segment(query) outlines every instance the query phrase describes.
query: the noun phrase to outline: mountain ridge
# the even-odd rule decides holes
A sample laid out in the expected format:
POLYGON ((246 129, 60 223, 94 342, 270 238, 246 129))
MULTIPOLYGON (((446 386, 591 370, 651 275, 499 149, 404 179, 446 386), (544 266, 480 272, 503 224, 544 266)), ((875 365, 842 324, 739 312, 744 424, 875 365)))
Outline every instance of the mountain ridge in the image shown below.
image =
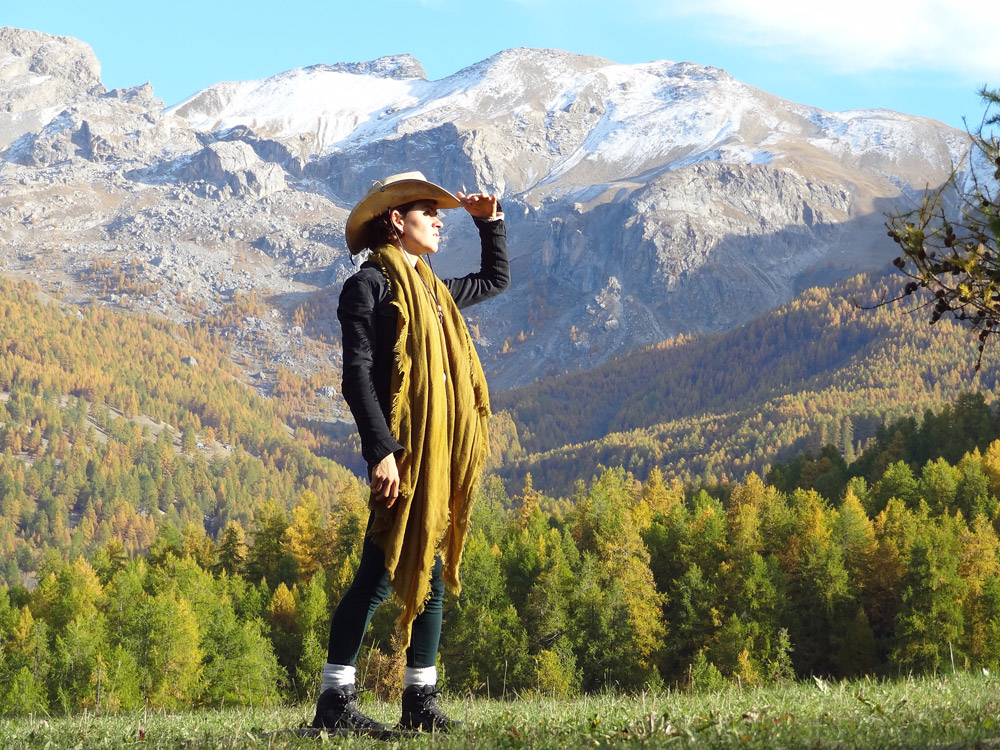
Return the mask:
MULTIPOLYGON (((515 283, 507 293, 468 312, 492 384, 498 390, 557 373, 596 366, 613 356, 680 334, 728 330, 789 299, 818 278, 834 280, 883 266, 894 251, 881 230, 882 212, 945 179, 965 147, 968 136, 939 123, 883 110, 832 113, 782 100, 738 81, 718 68, 665 60, 628 66, 556 50, 508 49, 443 79, 428 81, 418 61, 405 54, 363 63, 317 64, 256 81, 219 83, 167 109, 148 85, 110 92, 99 86, 99 65, 86 44, 8 29, 0 37, 0 63, 22 77, 0 78, 4 93, 38 77, 45 59, 66 60, 67 79, 40 82, 38 106, 26 114, 0 116, 0 169, 5 273, 51 277, 71 302, 91 299, 95 289, 84 282, 97 258, 142 271, 147 296, 121 289, 102 300, 190 321, 192 308, 216 313, 237 295, 257 291, 272 308, 253 331, 229 331, 249 371, 269 374, 278 363, 308 373, 337 362, 339 332, 326 299, 353 270, 343 248, 343 223, 351 206, 375 178, 416 168, 453 189, 496 189, 503 195, 515 283), (303 340, 315 348, 314 356, 301 356, 303 340), (62 106, 51 106, 52 92, 62 92, 62 106)), ((444 251, 434 264, 441 276, 463 274, 478 261, 478 244, 469 222, 446 218, 444 251)), ((332 404, 332 418, 345 417, 342 405, 332 404)))
POLYGON ((497 394, 493 405, 501 416, 504 456, 493 459, 510 492, 517 492, 530 472, 535 487, 556 495, 569 496, 576 480, 599 474, 603 467, 623 466, 642 482, 653 467, 686 483, 739 481, 752 470, 762 477, 773 462, 806 452, 817 454, 829 444, 846 457, 859 454, 884 425, 901 418, 919 418, 926 409, 939 409, 964 392, 981 390, 990 402, 1000 376, 1000 356, 995 348, 986 349, 980 369, 976 370, 977 349, 963 326, 945 319, 932 326, 903 305, 881 306, 881 301, 898 295, 904 281, 889 270, 861 275, 829 287, 818 287, 734 330, 702 337, 681 337, 611 360, 592 370, 568 374, 497 394))

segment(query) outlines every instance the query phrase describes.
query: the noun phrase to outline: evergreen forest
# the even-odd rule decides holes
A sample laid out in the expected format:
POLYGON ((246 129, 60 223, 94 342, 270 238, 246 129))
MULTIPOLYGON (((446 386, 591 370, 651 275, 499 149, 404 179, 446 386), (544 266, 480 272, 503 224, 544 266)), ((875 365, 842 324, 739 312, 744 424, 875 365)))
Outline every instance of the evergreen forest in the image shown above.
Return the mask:
MULTIPOLYGON (((894 310, 860 310, 851 299, 870 299, 871 280, 857 278, 833 290, 815 290, 733 335, 673 341, 599 370, 499 396, 490 473, 482 481, 462 567, 463 592, 447 599, 440 673, 449 692, 496 696, 535 693, 555 696, 667 686, 707 690, 725 684, 764 685, 802 677, 880 676, 1000 666, 1000 418, 990 396, 997 363, 987 355, 977 380, 971 372, 976 353, 956 326, 924 324, 894 310), (689 439, 683 465, 672 445, 689 439), (639 389, 644 367, 657 374, 639 389)), ((314 697, 325 655, 330 605, 344 591, 358 562, 367 512, 365 482, 329 457, 342 448, 303 418, 318 384, 284 372, 282 388, 269 400, 255 395, 228 360, 225 341, 201 325, 177 326, 153 318, 65 306, 28 284, 0 284, 0 715, 277 703, 314 697)), ((386 698, 399 688, 392 605, 377 613, 358 668, 367 685, 386 698)))
POLYGON ((727 333, 698 337, 682 336, 589 370, 556 377, 494 395, 493 404, 502 424, 497 470, 513 492, 530 472, 536 484, 558 494, 571 493, 581 470, 620 466, 642 479, 655 467, 687 484, 735 481, 752 471, 762 475, 774 460, 833 445, 851 462, 883 425, 902 417, 920 417, 927 408, 940 409, 963 391, 976 390, 992 395, 1000 375, 1000 358, 995 347, 987 347, 978 370, 979 351, 967 328, 945 317, 929 325, 919 304, 883 304, 900 296, 905 283, 895 274, 863 274, 830 287, 812 287, 787 304, 727 333))

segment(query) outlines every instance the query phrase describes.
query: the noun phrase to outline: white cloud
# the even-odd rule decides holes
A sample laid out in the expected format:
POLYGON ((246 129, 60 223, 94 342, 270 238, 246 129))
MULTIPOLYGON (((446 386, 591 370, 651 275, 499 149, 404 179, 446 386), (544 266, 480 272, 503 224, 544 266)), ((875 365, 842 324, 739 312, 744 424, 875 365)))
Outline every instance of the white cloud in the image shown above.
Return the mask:
POLYGON ((662 9, 666 15, 700 19, 715 26, 706 32, 719 36, 730 44, 770 47, 782 53, 815 58, 837 72, 854 73, 882 70, 921 70, 958 74, 976 81, 1000 86, 1000 46, 996 38, 996 16, 987 5, 957 0, 840 0, 827 4, 816 4, 795 0, 700 0, 683 8, 672 2, 662 9))

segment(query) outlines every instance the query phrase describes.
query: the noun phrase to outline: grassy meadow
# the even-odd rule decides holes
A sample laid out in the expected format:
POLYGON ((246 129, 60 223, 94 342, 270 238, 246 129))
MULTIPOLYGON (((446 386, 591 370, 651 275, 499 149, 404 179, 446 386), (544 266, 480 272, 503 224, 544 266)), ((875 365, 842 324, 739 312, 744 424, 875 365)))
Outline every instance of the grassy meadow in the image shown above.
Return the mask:
MULTIPOLYGON (((134 713, 112 716, 38 717, 0 721, 0 744, 4 748, 54 748, 303 747, 318 743, 354 748, 433 746, 440 750, 464 748, 646 748, 977 748, 1000 747, 1000 676, 961 674, 880 682, 869 680, 835 683, 814 680, 756 689, 742 689, 736 684, 719 692, 696 695, 673 692, 627 696, 608 694, 561 700, 537 696, 514 700, 452 699, 443 704, 452 716, 468 721, 468 730, 452 735, 425 736, 388 743, 368 738, 265 736, 275 730, 296 726, 312 717, 312 706, 272 708, 242 708, 178 713, 134 713)), ((378 719, 392 723, 398 715, 396 705, 372 702, 365 709, 378 719)))

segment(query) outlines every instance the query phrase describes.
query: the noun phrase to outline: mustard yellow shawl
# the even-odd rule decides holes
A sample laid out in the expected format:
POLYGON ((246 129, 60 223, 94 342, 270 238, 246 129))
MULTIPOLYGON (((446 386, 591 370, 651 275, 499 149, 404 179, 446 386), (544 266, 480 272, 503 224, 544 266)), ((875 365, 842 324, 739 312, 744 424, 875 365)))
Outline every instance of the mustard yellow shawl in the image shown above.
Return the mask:
POLYGON ((405 450, 397 463, 400 476, 399 497, 388 511, 382 501, 369 501, 374 516, 369 535, 383 551, 393 590, 404 608, 397 624, 408 646, 412 623, 430 597, 430 577, 436 553, 442 555, 444 583, 457 594, 460 590, 458 571, 468 527, 472 498, 487 451, 487 423, 490 411, 485 375, 465 323, 448 290, 423 260, 412 267, 398 248, 386 245, 375 250, 370 257, 387 277, 399 320, 391 385, 390 431, 405 450))

